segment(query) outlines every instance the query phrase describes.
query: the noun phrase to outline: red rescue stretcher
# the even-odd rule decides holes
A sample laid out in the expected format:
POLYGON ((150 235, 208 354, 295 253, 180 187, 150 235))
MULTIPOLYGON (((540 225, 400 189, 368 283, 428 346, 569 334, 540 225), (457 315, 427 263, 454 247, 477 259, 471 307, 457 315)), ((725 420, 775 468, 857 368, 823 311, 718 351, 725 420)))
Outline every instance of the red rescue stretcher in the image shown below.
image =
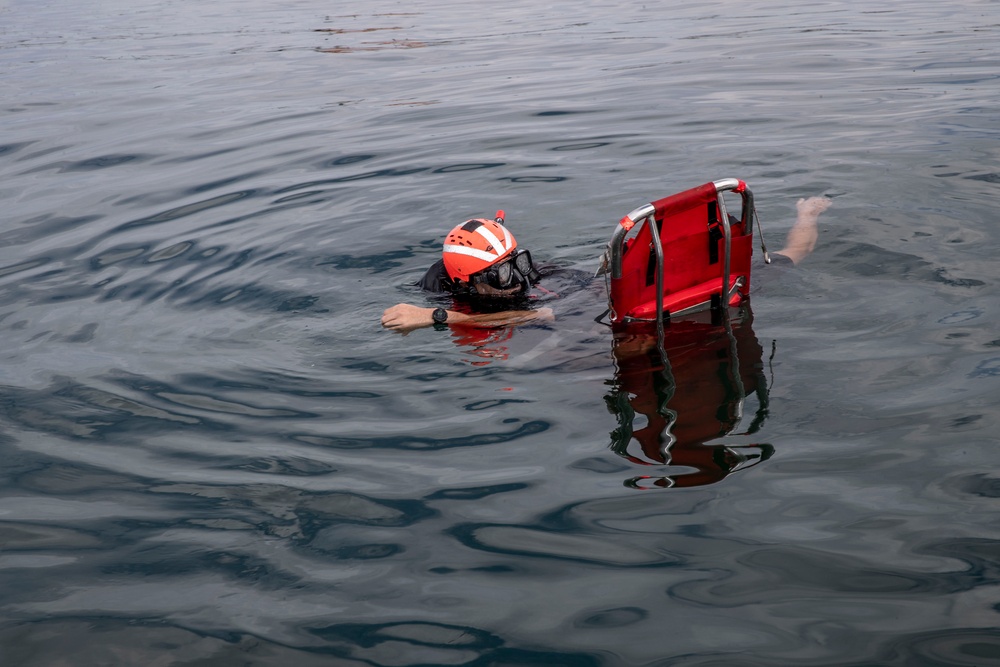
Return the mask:
MULTIPOLYGON (((749 299, 753 227, 755 212, 752 192, 742 180, 729 178, 708 183, 658 200, 635 209, 619 222, 604 254, 602 270, 608 274, 609 318, 615 328, 635 322, 662 322, 711 309, 713 322, 719 322, 727 306, 738 307, 749 299), (728 191, 741 197, 741 208, 738 218, 729 214, 724 196, 728 191)), ((769 260, 761 238, 765 261, 769 260)))
MULTIPOLYGON (((768 388, 762 365, 762 349, 751 328, 752 318, 749 301, 753 230, 756 217, 752 192, 743 181, 731 178, 710 182, 637 208, 619 221, 604 255, 601 270, 608 278, 608 314, 612 326, 616 375, 606 402, 618 418, 619 427, 612 435, 612 450, 637 464, 672 467, 662 475, 639 475, 625 484, 639 488, 690 486, 715 483, 732 473, 768 459, 774 448, 765 443, 746 445, 720 440, 729 435, 751 435, 759 430, 768 412, 768 388), (735 433, 743 417, 744 403, 750 393, 757 395, 758 409, 750 426, 744 433, 735 433), (741 197, 738 215, 729 214, 725 194, 741 197), (637 428, 633 423, 636 414, 644 415, 644 425, 637 428)), ((761 244, 765 262, 769 261, 761 233, 761 244)))

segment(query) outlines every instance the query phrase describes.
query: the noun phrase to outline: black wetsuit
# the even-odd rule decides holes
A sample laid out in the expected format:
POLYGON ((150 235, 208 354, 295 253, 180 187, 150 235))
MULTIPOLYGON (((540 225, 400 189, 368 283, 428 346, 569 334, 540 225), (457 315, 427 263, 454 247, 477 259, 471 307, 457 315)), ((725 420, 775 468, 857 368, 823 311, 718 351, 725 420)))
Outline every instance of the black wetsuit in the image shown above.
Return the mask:
POLYGON ((457 291, 454 283, 448 275, 444 265, 444 260, 440 259, 431 265, 417 284, 423 290, 436 293, 446 292, 453 293, 457 291))

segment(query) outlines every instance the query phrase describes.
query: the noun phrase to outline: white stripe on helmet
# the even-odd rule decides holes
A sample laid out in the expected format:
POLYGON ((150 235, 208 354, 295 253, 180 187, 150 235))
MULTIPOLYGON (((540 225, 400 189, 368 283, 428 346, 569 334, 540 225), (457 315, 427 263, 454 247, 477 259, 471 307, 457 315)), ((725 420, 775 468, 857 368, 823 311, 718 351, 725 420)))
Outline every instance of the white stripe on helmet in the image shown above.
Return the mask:
POLYGON ((496 261, 499 255, 490 253, 486 251, 459 245, 445 244, 443 248, 443 252, 448 252, 470 256, 480 259, 488 263, 492 263, 496 261))
MULTIPOLYGON (((507 246, 502 242, 489 229, 484 226, 480 226, 473 231, 484 237, 491 246, 495 249, 496 255, 493 259, 496 259, 507 252, 507 246)), ((509 234, 505 234, 508 238, 509 241, 509 234)))
POLYGON ((511 248, 513 244, 512 238, 510 234, 505 226, 501 225, 501 229, 503 230, 505 239, 504 240, 504 244, 507 249, 511 248))

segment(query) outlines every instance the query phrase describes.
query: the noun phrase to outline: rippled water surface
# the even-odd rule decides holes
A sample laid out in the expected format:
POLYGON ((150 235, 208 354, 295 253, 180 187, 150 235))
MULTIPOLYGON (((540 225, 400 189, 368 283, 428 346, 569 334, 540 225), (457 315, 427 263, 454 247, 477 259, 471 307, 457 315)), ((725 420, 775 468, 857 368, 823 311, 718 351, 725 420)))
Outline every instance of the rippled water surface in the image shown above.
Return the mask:
POLYGON ((892 3, 657 3, 263 2, 3 0, 0 4, 0 648, 4 665, 1000 665, 1000 475, 997 471, 1000 389, 997 202, 1000 191, 1000 5, 994 0, 892 3), (669 376, 639 341, 617 341, 594 318, 605 308, 604 285, 566 281, 545 299, 555 322, 479 335, 423 328, 403 337, 379 327, 380 311, 396 302, 433 303, 410 285, 437 256, 443 234, 455 223, 502 208, 521 244, 559 267, 591 271, 620 216, 653 199, 724 176, 749 182, 772 250, 780 248, 800 196, 829 195, 816 253, 794 270, 756 265, 752 305, 727 337, 694 327, 668 333, 669 376))

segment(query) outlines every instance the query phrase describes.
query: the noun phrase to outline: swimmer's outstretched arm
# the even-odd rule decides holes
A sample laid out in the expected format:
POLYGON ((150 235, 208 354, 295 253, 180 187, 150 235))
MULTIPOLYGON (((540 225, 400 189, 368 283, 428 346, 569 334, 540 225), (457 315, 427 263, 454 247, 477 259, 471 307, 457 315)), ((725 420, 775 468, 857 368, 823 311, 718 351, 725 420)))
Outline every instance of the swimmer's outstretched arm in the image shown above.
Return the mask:
POLYGON ((820 214, 828 208, 832 203, 830 199, 825 197, 800 198, 797 203, 797 220, 787 235, 785 247, 776 252, 791 259, 794 264, 798 264, 813 251, 818 237, 817 222, 820 214))
MULTIPOLYGON (((455 324, 465 326, 488 328, 519 325, 533 322, 554 321, 553 311, 547 307, 538 310, 512 311, 484 314, 466 314, 451 310, 447 311, 448 315, 447 324, 455 324)), ((382 326, 395 331, 406 332, 435 324, 432 315, 434 308, 427 308, 401 303, 386 309, 383 313, 381 320, 382 326)))

